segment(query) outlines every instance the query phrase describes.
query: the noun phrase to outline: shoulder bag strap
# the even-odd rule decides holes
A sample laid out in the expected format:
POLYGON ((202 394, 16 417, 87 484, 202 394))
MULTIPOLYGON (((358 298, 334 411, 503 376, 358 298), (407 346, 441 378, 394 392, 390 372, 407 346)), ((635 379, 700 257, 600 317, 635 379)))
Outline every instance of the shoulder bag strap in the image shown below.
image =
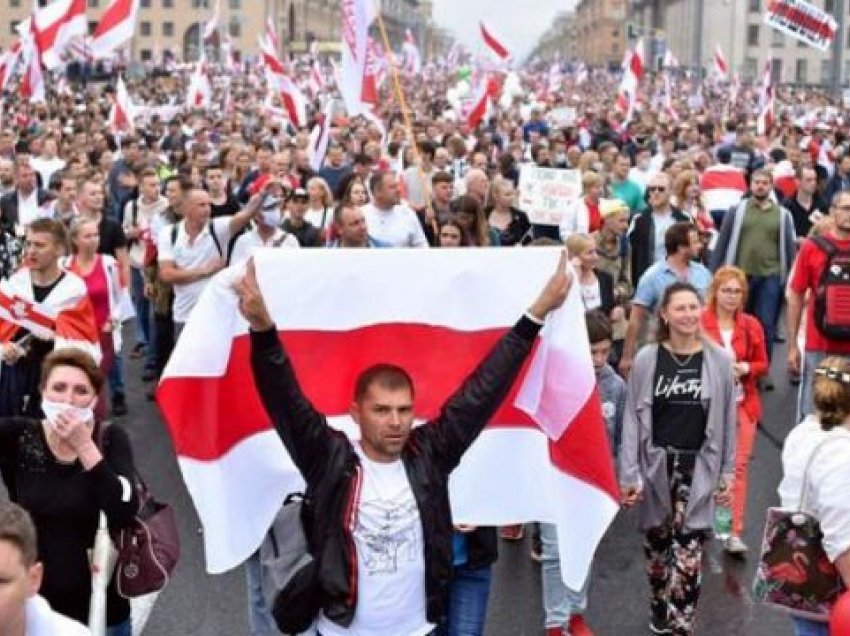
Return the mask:
POLYGON ((810 481, 810 471, 816 457, 825 445, 837 438, 828 437, 819 443, 812 452, 806 464, 804 472, 798 506, 798 511, 805 513, 807 512, 806 507, 809 491, 810 481))

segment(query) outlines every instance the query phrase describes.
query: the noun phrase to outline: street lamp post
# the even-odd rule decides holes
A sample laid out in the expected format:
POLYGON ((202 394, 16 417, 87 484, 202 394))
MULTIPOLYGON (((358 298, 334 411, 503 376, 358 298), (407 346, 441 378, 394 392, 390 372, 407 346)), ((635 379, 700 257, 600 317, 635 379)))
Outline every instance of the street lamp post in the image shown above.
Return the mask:
POLYGON ((846 27, 846 21, 845 4, 844 0, 835 0, 834 5, 834 15, 837 22, 837 26, 833 42, 832 57, 832 72, 831 85, 833 92, 837 94, 841 91, 842 82, 841 81, 843 51, 846 27))

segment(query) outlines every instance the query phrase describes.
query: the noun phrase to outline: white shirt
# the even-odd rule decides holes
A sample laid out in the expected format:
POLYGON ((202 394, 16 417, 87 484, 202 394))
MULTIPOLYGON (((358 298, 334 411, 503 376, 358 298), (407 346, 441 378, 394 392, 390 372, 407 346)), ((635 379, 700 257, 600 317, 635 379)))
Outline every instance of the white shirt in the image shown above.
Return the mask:
MULTIPOLYGON (((152 202, 147 203, 140 197, 135 201, 129 201, 125 204, 122 225, 125 232, 135 227, 144 232, 149 231, 153 232, 152 221, 155 217, 160 216, 168 206, 168 201, 164 196, 160 196, 152 202), (133 211, 136 207, 135 224, 133 217, 133 211)), ((130 265, 137 268, 143 268, 146 249, 145 240, 135 240, 130 243, 129 250, 130 265)))
POLYGON ((25 608, 26 616, 26 627, 25 636, 91 636, 90 630, 81 624, 54 611, 43 597, 37 595, 27 599, 25 608))
POLYGON ((33 221, 38 218, 45 215, 38 205, 38 191, 36 187, 28 196, 24 196, 19 189, 17 192, 18 204, 18 227, 22 230, 33 221))
POLYGON ((267 241, 264 241, 255 228, 243 234, 237 238, 232 251, 230 259, 231 265, 247 261, 256 247, 269 247, 300 248, 297 238, 292 233, 286 233, 278 227, 267 241))
POLYGON ((428 247, 428 243, 419 220, 415 212, 408 206, 401 204, 395 205, 391 210, 380 210, 370 203, 361 207, 366 220, 369 235, 394 247, 428 247))
POLYGON ((305 220, 307 221, 315 227, 321 230, 329 228, 333 222, 334 215, 334 211, 332 207, 328 206, 329 207, 318 209, 308 209, 305 214, 305 220))
POLYGON ((419 511, 402 461, 387 463, 374 462, 366 457, 359 444, 355 444, 363 471, 363 482, 357 508, 354 535, 358 572, 358 595, 354 618, 349 628, 342 628, 321 615, 316 628, 324 636, 384 636, 392 634, 402 636, 424 636, 435 628, 426 619, 426 593, 423 531, 419 511))
POLYGON ((581 295, 584 307, 586 311, 590 311, 599 308, 602 304, 600 287, 598 279, 593 282, 588 284, 581 283, 580 287, 581 295))
POLYGON ((850 498, 847 493, 850 489, 850 431, 843 427, 837 427, 828 432, 822 430, 816 416, 810 415, 788 433, 782 454, 783 477, 778 489, 782 507, 786 509, 798 509, 805 467, 817 445, 824 439, 831 439, 819 452, 810 470, 809 479, 810 488, 806 498, 806 511, 812 514, 819 520, 823 534, 823 547, 830 561, 834 561, 850 548, 850 498))
POLYGON ((630 169, 628 178, 636 183, 640 186, 642 192, 646 191, 647 184, 656 173, 657 172, 650 167, 644 170, 636 166, 630 169))
POLYGON ((30 163, 33 169, 37 171, 40 175, 42 180, 42 186, 45 190, 49 188, 50 180, 53 175, 61 170, 65 167, 66 162, 58 157, 49 160, 42 157, 31 158, 30 163))
POLYGON ((664 261, 667 256, 665 242, 665 237, 667 230, 676 222, 670 209, 662 216, 653 212, 654 228, 655 235, 654 238, 654 249, 653 262, 657 262, 664 261))
MULTIPOLYGON (((184 221, 178 223, 176 240, 172 242, 172 225, 168 225, 160 230, 157 243, 158 253, 158 262, 172 261, 178 269, 194 269, 209 263, 215 259, 225 257, 230 237, 229 223, 232 217, 221 217, 212 220, 213 226, 221 251, 217 247, 215 241, 210 233, 210 226, 207 222, 194 241, 190 244, 184 221)), ((185 323, 209 279, 205 278, 190 283, 174 285, 173 320, 178 323, 185 323)))

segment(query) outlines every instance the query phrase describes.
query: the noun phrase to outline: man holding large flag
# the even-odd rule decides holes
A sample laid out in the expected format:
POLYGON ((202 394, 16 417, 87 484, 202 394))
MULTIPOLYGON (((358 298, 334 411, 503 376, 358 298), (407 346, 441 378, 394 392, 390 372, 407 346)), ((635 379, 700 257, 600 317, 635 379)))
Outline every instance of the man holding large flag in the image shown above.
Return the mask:
POLYGON ((401 634, 426 636, 446 613, 446 593, 452 570, 452 523, 448 486, 449 476, 498 408, 518 376, 548 314, 564 303, 573 279, 566 272, 566 256, 563 252, 556 270, 525 314, 495 345, 430 423, 413 429, 415 392, 410 374, 398 365, 378 364, 365 369, 356 380, 350 414, 360 429, 360 442, 353 442, 329 426, 326 417, 315 409, 301 390, 293 365, 281 343, 250 263, 245 277, 237 285, 240 311, 251 326, 251 365, 260 398, 283 443, 306 481, 311 513, 309 541, 318 564, 321 611, 317 628, 323 636, 401 634))

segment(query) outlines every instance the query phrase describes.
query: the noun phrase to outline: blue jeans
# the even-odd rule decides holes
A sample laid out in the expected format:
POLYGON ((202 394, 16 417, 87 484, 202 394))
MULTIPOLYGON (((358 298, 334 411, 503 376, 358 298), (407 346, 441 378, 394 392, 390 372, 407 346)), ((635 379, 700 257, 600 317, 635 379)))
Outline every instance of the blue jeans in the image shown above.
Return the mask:
POLYGON ((131 267, 131 295, 136 315, 134 323, 135 341, 139 344, 148 345, 150 341, 150 302, 144 295, 144 278, 141 269, 135 267, 131 267))
POLYGON ((794 628, 794 636, 829 636, 829 627, 828 623, 818 622, 796 617, 792 617, 792 621, 794 628))
POLYGON ((132 636, 132 630, 131 619, 129 618, 119 624, 107 627, 106 632, 106 636, 132 636))
POLYGON ((446 622, 437 629, 437 636, 483 636, 487 610, 491 578, 491 565, 475 569, 462 565, 455 568, 453 579, 450 585, 447 618, 446 622))
POLYGON ((245 563, 249 609, 250 632, 251 636, 277 636, 279 633, 269 609, 266 604, 261 585, 261 568, 259 556, 259 552, 255 552, 245 563))
POLYGON ((589 574, 581 590, 576 591, 569 588, 564 584, 561 575, 556 525, 549 523, 540 523, 540 536, 542 548, 542 578, 543 598, 546 628, 561 627, 567 624, 572 614, 583 614, 587 605, 587 590, 590 577, 589 574))
POLYGON ((766 276, 748 276, 748 296, 746 312, 755 316, 763 325, 768 359, 772 360, 772 352, 777 329, 778 315, 782 300, 783 290, 779 275, 766 276))
POLYGON ((117 394, 124 394, 123 365, 123 359, 120 352, 115 351, 113 362, 109 370, 108 377, 108 383, 110 388, 110 392, 113 397, 117 394))

